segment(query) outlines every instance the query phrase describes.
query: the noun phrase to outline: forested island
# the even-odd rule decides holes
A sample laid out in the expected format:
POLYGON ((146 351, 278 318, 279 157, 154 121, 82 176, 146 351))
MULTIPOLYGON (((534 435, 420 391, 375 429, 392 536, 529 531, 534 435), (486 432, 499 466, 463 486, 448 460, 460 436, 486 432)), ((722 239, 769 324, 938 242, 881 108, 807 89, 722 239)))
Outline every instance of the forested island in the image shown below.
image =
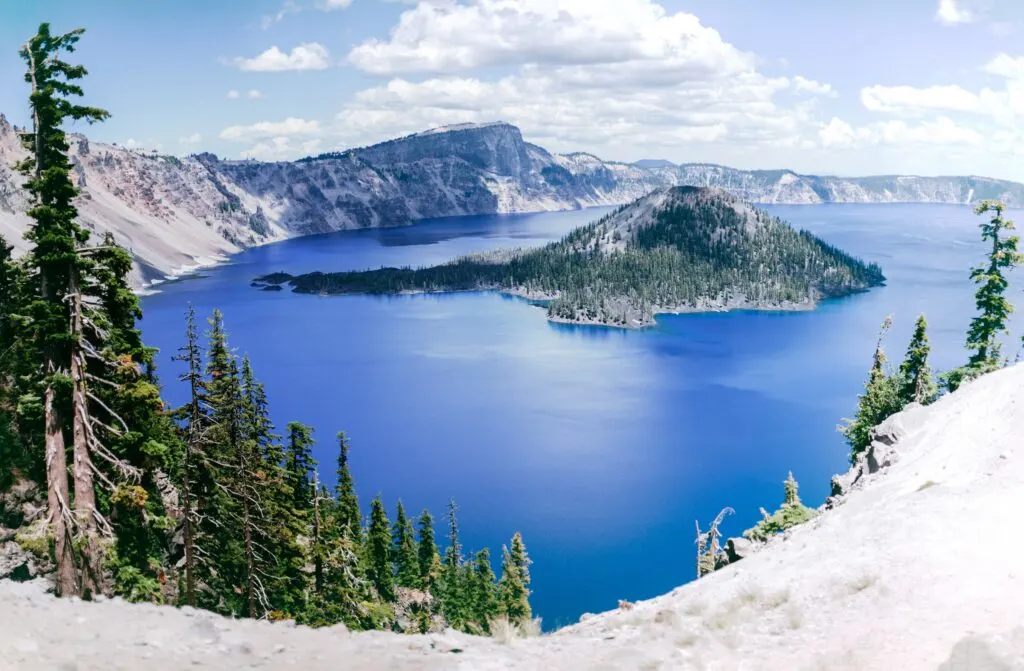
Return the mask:
POLYGON ((718 188, 663 187, 540 249, 501 251, 465 256, 435 267, 395 268, 329 273, 317 272, 296 276, 276 272, 254 280, 261 287, 290 284, 295 292, 311 294, 384 294, 494 290, 548 303, 548 317, 553 321, 635 328, 654 324, 654 314, 744 309, 797 310, 813 308, 820 299, 839 297, 883 284, 885 279, 877 264, 867 264, 718 188))

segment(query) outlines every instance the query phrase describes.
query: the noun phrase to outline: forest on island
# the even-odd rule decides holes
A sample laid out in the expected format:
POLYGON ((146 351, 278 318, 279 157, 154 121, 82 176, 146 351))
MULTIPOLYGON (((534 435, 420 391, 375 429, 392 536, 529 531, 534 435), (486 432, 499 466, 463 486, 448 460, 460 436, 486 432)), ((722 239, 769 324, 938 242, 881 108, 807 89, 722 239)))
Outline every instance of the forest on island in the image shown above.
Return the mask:
POLYGON ((51 570, 58 597, 118 595, 131 600, 194 606, 235 617, 288 619, 315 626, 343 623, 352 628, 424 632, 448 627, 483 635, 496 626, 524 634, 538 629, 529 605, 531 560, 519 533, 501 550, 497 575, 487 548, 467 556, 461 543, 454 500, 446 512, 447 537, 440 542, 429 510, 414 514, 397 501, 393 520, 378 495, 363 514, 349 463, 350 443, 343 432, 337 435, 336 486, 324 486, 314 457, 312 428, 290 422, 279 435, 271 420, 266 394, 249 359, 231 349, 222 314, 215 310, 204 330, 190 307, 182 320, 183 345, 175 358, 177 379, 189 389, 188 402, 173 408, 163 400, 152 349, 146 346, 137 324, 142 317, 139 299, 126 282, 133 260, 109 235, 96 241, 78 221, 65 121, 101 122, 110 115, 103 109, 76 104, 87 69, 62 59, 74 51, 84 31, 56 34, 44 23, 19 52, 25 62, 32 126, 20 133, 29 157, 19 165, 32 201, 28 254, 16 259, 9 244, 0 237, 0 493, 17 483, 38 482, 46 494, 45 513, 29 523, 20 510, 0 509, 0 525, 16 528, 15 541, 51 570))
POLYGON ((741 296, 750 307, 812 302, 822 298, 837 297, 882 284, 885 279, 877 265, 866 264, 807 232, 795 230, 784 222, 752 207, 749 212, 731 196, 694 187, 674 187, 668 204, 654 212, 651 224, 631 226, 628 222, 640 203, 622 206, 594 223, 576 229, 560 240, 538 249, 494 252, 463 257, 442 265, 423 268, 386 268, 364 271, 307 274, 293 277, 279 273, 258 278, 257 284, 290 282, 296 292, 319 294, 434 292, 492 289, 515 291, 531 297, 552 297, 548 315, 569 321, 588 320, 624 325, 631 316, 647 323, 658 309, 697 308, 703 302, 741 296))

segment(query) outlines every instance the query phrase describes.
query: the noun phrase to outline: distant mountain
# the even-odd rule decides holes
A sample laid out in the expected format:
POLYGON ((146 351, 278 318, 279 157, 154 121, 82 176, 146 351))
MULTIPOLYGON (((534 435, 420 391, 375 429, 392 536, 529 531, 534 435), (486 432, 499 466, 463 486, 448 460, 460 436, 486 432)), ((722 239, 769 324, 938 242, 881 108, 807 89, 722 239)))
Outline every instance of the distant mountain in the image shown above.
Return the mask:
POLYGON ((678 167, 677 164, 667 160, 659 159, 643 159, 632 163, 633 166, 644 169, 667 168, 674 168, 678 167))
MULTIPOLYGON (((137 259, 133 282, 138 286, 224 257, 245 247, 296 236, 353 228, 406 225, 423 218, 459 215, 560 210, 630 202, 658 188, 677 185, 721 187, 752 203, 886 202, 972 203, 985 198, 998 198, 1013 206, 1024 206, 1024 185, 979 177, 871 177, 854 179, 800 175, 789 171, 744 171, 707 164, 675 165, 667 161, 607 162, 589 153, 555 154, 524 140, 519 129, 505 122, 447 126, 371 146, 288 162, 226 161, 206 152, 182 159, 89 141, 73 134, 71 154, 82 195, 79 204, 84 224, 97 231, 110 231, 137 259)), ((28 224, 26 196, 10 166, 25 155, 12 126, 0 114, 0 233, 11 243, 23 248, 22 234, 28 224)))
POLYGON ((386 268, 364 271, 328 273, 317 272, 294 277, 279 272, 255 281, 263 289, 288 283, 299 293, 326 294, 428 292, 495 290, 549 302, 549 318, 562 322, 637 327, 653 324, 656 312, 698 312, 734 309, 799 310, 810 309, 822 298, 841 296, 882 284, 885 280, 877 265, 868 265, 752 206, 722 189, 681 186, 660 188, 592 224, 574 230, 560 241, 538 249, 477 254, 429 268, 386 268))

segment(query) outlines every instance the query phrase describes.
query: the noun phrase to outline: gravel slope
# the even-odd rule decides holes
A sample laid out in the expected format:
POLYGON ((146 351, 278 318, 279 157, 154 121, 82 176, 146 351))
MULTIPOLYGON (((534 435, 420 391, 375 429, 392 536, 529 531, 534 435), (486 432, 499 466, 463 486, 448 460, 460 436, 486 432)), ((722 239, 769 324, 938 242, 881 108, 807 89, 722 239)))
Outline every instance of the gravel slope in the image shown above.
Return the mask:
POLYGON ((870 477, 839 506, 753 556, 700 581, 625 610, 584 617, 584 622, 540 638, 503 643, 458 635, 404 636, 381 633, 350 634, 339 629, 313 631, 279 624, 227 620, 202 612, 114 602, 91 604, 49 598, 37 584, 0 583, 0 669, 278 669, 687 669, 770 670, 774 669, 987 670, 1024 669, 1024 542, 1016 535, 1024 502, 1024 456, 1019 447, 1024 431, 1024 368, 1023 364, 992 374, 928 408, 912 408, 890 422, 897 434, 892 466, 870 477))

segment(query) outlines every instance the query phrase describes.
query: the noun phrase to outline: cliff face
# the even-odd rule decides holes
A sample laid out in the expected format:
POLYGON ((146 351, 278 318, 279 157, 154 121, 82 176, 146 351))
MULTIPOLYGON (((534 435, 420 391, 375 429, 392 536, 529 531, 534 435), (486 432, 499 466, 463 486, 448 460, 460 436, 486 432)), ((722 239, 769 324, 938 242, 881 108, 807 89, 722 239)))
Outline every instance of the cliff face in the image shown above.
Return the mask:
MULTIPOLYGON (((665 595, 600 614, 582 616, 580 623, 538 638, 506 641, 450 633, 412 636, 379 632, 351 634, 340 627, 316 630, 279 623, 233 620, 190 609, 119 602, 90 603, 47 596, 44 584, 0 581, 0 652, 6 670, 76 667, 86 669, 277 668, 334 669, 340 660, 357 669, 507 669, 551 671, 577 669, 742 669, 917 670, 1020 669, 1024 653, 1022 578, 1012 527, 1013 514, 1024 506, 1024 460, 1018 438, 1024 430, 1024 364, 983 377, 926 408, 913 406, 887 421, 860 474, 846 480, 841 504, 769 543, 763 550, 665 595)), ((692 577, 692 542, 679 538, 679 581, 692 577)))
MULTIPOLYGON (((986 198, 1000 198, 1012 206, 1024 206, 1024 185, 976 177, 875 177, 852 179, 800 175, 787 171, 744 171, 704 164, 675 165, 665 161, 642 161, 636 164, 608 162, 587 153, 559 155, 524 141, 518 128, 504 122, 444 127, 368 147, 291 162, 226 161, 207 153, 180 159, 72 137, 72 158, 82 195, 79 205, 86 226, 98 232, 109 231, 134 254, 137 263, 133 281, 137 286, 219 258, 246 247, 284 238, 353 228, 406 225, 422 218, 479 214, 547 211, 627 203, 659 187, 680 185, 720 187, 751 203, 894 202, 970 203, 986 198)), ((25 155, 12 126, 0 116, 0 233, 20 250, 25 246, 21 236, 28 225, 26 197, 11 166, 25 155)))

